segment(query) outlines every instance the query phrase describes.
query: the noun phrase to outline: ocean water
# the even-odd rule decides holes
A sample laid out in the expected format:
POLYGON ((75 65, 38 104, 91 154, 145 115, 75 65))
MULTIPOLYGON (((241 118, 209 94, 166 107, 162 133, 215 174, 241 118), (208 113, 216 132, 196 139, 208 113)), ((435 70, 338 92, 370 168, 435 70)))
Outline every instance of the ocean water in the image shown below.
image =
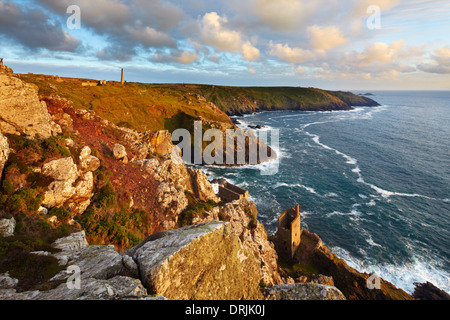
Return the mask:
POLYGON ((301 209, 302 227, 319 235, 327 247, 353 267, 362 272, 374 273, 410 293, 415 289, 413 283, 429 281, 450 293, 450 92, 428 92, 374 91, 373 99, 380 103, 381 107, 356 107, 353 111, 313 112, 285 111, 281 112, 265 112, 238 118, 241 128, 260 124, 280 131, 279 157, 277 162, 263 165, 278 165, 278 173, 270 176, 261 175, 260 166, 249 166, 237 168, 205 167, 210 179, 223 177, 236 184, 249 190, 251 200, 257 204, 260 221, 264 224, 269 234, 276 232, 277 218, 282 212, 298 203, 301 209))

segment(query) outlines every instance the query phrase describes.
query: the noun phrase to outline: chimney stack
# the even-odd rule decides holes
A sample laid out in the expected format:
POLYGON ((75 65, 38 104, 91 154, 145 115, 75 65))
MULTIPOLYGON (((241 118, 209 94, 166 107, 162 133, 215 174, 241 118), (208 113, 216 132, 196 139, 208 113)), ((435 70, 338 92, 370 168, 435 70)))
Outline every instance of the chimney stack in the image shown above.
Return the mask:
POLYGON ((297 217, 300 216, 299 208, 299 204, 296 204, 295 211, 296 209, 296 215, 297 217))
POLYGON ((121 83, 123 86, 124 82, 124 76, 123 67, 121 70, 121 83))

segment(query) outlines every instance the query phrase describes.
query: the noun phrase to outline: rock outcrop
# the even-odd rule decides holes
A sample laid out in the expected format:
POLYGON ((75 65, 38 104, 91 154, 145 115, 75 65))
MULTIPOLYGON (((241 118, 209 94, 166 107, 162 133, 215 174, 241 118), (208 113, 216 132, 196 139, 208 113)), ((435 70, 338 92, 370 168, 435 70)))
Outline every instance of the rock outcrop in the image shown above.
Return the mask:
POLYGON ((346 300, 345 296, 334 286, 330 286, 318 284, 308 283, 298 283, 296 284, 288 284, 278 285, 271 287, 263 289, 265 296, 270 300, 346 300))
POLYGON ((48 190, 44 196, 43 205, 49 208, 54 207, 58 207, 63 205, 71 211, 73 215, 78 215, 84 212, 91 202, 94 188, 94 178, 93 171, 97 170, 100 165, 100 160, 91 154, 91 149, 86 146, 81 151, 79 158, 80 169, 71 157, 63 158, 51 161, 42 165, 41 173, 55 180, 49 185, 48 190))
POLYGON ((345 296, 348 300, 413 300, 411 296, 402 290, 397 288, 392 284, 380 278, 380 289, 369 289, 367 283, 370 275, 366 273, 361 273, 347 265, 345 261, 336 257, 327 247, 323 245, 322 241, 319 236, 302 228, 300 245, 294 256, 294 263, 304 265, 309 265, 314 267, 318 273, 327 276, 332 277, 335 285, 345 296))
POLYGON ((75 288, 70 288, 66 283, 60 284, 57 288, 46 291, 30 291, 17 293, 15 289, 0 289, 0 299, 5 300, 108 300, 131 299, 148 299, 146 290, 138 279, 134 279, 129 277, 117 276, 106 280, 91 278, 82 279, 82 284, 79 289, 75 288))
POLYGON ((427 283, 414 283, 415 287, 415 289, 413 293, 413 297, 420 300, 450 300, 450 295, 446 292, 440 289, 431 283, 429 282, 425 282, 427 283))
POLYGON ((9 237, 14 235, 15 225, 16 227, 16 222, 14 218, 10 218, 12 219, 1 219, 0 222, 0 235, 2 235, 4 237, 9 237))
POLYGON ((259 262, 261 271, 261 282, 268 286, 285 283, 287 279, 283 280, 278 272, 278 266, 277 262, 278 256, 274 248, 273 243, 268 240, 266 231, 263 225, 257 219, 257 211, 256 204, 245 199, 241 199, 225 205, 221 207, 215 207, 209 212, 204 213, 203 217, 196 217, 193 222, 196 223, 203 223, 207 221, 219 220, 228 221, 231 225, 232 232, 240 238, 244 246, 251 250, 259 262))
POLYGON ((63 282, 57 288, 45 291, 39 291, 15 292, 18 280, 10 278, 8 274, 0 274, 0 299, 5 300, 105 300, 128 299, 149 299, 147 292, 138 278, 137 267, 129 256, 122 255, 115 251, 113 246, 88 246, 85 236, 83 231, 55 241, 52 246, 62 251, 55 254, 47 252, 37 252, 33 254, 52 255, 59 260, 60 264, 69 268, 55 275, 50 281, 54 283, 63 282), (79 288, 68 286, 71 281, 70 276, 74 275, 71 266, 79 268, 79 288))
POLYGON ((188 168, 187 171, 190 177, 192 189, 196 198, 202 201, 207 201, 211 200, 215 202, 220 202, 220 199, 216 195, 213 188, 206 175, 202 171, 198 169, 188 168))
POLYGON ((175 146, 173 144, 171 138, 171 134, 166 130, 159 131, 153 132, 149 131, 143 132, 138 132, 134 130, 120 127, 115 127, 123 133, 123 140, 127 143, 131 150, 135 155, 135 160, 140 160, 149 158, 152 154, 157 155, 164 156, 170 154, 175 146))
POLYGON ((0 291, 6 289, 12 289, 16 288, 17 284, 18 284, 18 280, 10 277, 9 273, 7 272, 8 273, 0 274, 0 291))
POLYGON ((7 139, 0 131, 0 179, 2 178, 4 166, 6 163, 8 159, 10 153, 9 144, 7 139))
POLYGON ((164 296, 169 299, 212 299, 258 299, 262 297, 259 289, 260 273, 260 265, 252 253, 231 230, 231 224, 222 222, 214 221, 209 223, 187 227, 176 230, 171 230, 151 236, 142 243, 128 252, 136 262, 139 268, 141 278, 149 293, 164 296))
POLYGON ((61 128, 52 120, 45 103, 40 101, 38 95, 38 87, 32 84, 26 83, 15 77, 4 73, 0 73, 0 131, 4 133, 19 134, 23 134, 32 137, 39 135, 40 137, 47 138, 53 135, 61 132, 61 128))

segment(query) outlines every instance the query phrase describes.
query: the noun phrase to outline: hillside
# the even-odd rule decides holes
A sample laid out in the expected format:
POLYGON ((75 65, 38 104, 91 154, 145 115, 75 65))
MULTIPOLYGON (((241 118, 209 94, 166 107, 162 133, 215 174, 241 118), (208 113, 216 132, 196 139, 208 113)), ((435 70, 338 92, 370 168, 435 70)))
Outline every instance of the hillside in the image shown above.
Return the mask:
POLYGON ((109 82, 103 86, 82 86, 83 82, 97 83, 97 80, 78 79, 29 74, 20 76, 23 80, 38 86, 40 97, 56 94, 63 98, 72 101, 75 109, 87 109, 95 111, 99 116, 110 121, 116 125, 142 131, 168 130, 172 132, 175 128, 189 128, 194 120, 201 119, 209 123, 209 127, 217 127, 223 129, 232 128, 232 123, 228 115, 237 115, 268 110, 349 110, 354 106, 378 106, 376 102, 366 97, 362 97, 348 92, 338 92, 328 91, 312 88, 290 87, 231 87, 208 85, 180 84, 155 84, 127 83, 123 86, 117 82, 109 82))

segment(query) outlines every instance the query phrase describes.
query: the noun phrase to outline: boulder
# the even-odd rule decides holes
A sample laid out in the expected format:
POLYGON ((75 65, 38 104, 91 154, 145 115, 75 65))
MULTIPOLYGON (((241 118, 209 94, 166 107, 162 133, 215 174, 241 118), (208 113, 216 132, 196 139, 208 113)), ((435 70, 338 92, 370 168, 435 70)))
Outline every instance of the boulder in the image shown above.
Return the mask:
POLYGON ((28 84, 17 78, 7 74, 0 73, 0 131, 4 133, 19 134, 24 134, 34 138, 36 134, 43 138, 47 138, 61 131, 61 128, 55 124, 52 120, 45 103, 40 101, 38 95, 38 87, 32 84, 28 84))
POLYGON ((14 218, 10 218, 12 219, 1 219, 0 222, 0 234, 4 237, 9 237, 14 235, 15 225, 16 227, 16 222, 14 218))
MULTIPOLYGON (((68 253, 68 261, 67 266, 71 266, 74 265, 80 267, 81 276, 82 278, 108 279, 118 275, 125 275, 127 271, 122 261, 122 257, 111 244, 110 246, 88 246, 76 251, 72 251, 68 253)), ((52 278, 51 280, 63 280, 68 278, 72 273, 67 270, 63 270, 52 278)))
POLYGON ((99 159, 91 154, 91 150, 90 147, 86 146, 80 151, 79 161, 83 172, 90 171, 92 172, 97 170, 100 166, 101 164, 99 159))
POLYGON ((132 299, 148 299, 146 290, 139 280, 123 276, 117 276, 107 280, 91 278, 81 278, 80 289, 74 288, 70 289, 66 283, 60 284, 57 288, 46 291, 32 291, 17 293, 14 289, 4 290, 0 290, 0 299, 5 300, 109 300, 132 299))
POLYGON ((299 283, 295 284, 285 284, 264 288, 263 290, 266 297, 271 300, 346 300, 345 296, 336 287, 332 286, 318 284, 308 283, 299 283))
POLYGON ((257 219, 257 211, 256 204, 245 199, 241 199, 225 205, 221 207, 216 207, 200 216, 194 218, 193 223, 202 223, 215 220, 221 220, 230 222, 232 231, 242 240, 243 244, 253 252, 256 258, 260 261, 261 267, 261 282, 268 286, 285 283, 287 279, 282 279, 278 271, 278 263, 277 265, 278 256, 275 250, 273 243, 267 239, 267 233, 263 225, 257 219))
POLYGON ((161 131, 153 132, 148 134, 149 141, 150 145, 150 150, 151 152, 159 154, 164 155, 171 153, 174 146, 171 135, 168 130, 163 130, 161 131))
POLYGON ((94 183, 94 176, 91 170, 96 170, 100 164, 98 158, 91 156, 89 147, 84 147, 80 154, 80 161, 82 169, 79 172, 76 164, 71 157, 54 160, 43 165, 42 170, 43 174, 56 180, 49 185, 48 190, 44 196, 43 205, 47 207, 56 207, 64 205, 75 215, 81 214, 86 210, 90 203, 93 195, 94 183))
POLYGON ((0 180, 2 177, 4 166, 6 163, 8 159, 10 153, 9 144, 7 139, 0 131, 0 180))
POLYGON ((76 233, 74 233, 66 237, 57 239, 52 245, 53 248, 61 250, 63 252, 71 252, 80 250, 88 246, 88 243, 86 239, 85 231, 83 229, 83 231, 76 233))
POLYGON ((67 265, 70 257, 75 253, 84 248, 88 246, 88 242, 87 242, 84 229, 82 232, 74 233, 66 237, 58 239, 52 244, 52 247, 61 251, 53 255, 58 261, 60 265, 67 265))
POLYGON ((258 299, 262 298, 259 288, 260 274, 260 264, 253 255, 231 231, 229 223, 215 221, 204 224, 186 227, 180 229, 166 231, 157 235, 152 235, 139 245, 128 252, 136 262, 140 272, 140 278, 150 294, 162 295, 168 299, 181 300, 201 300, 205 299, 212 300, 258 299))
POLYGON ((126 158, 127 156, 126 148, 123 145, 119 144, 115 144, 113 148, 113 155, 115 159, 120 160, 126 158))
POLYGON ((1 274, 0 275, 0 290, 5 289, 15 289, 18 283, 18 279, 15 279, 10 277, 8 271, 7 273, 1 274))
POLYGON ((47 163, 42 166, 42 174, 50 177, 57 181, 65 181, 69 180, 70 181, 75 182, 78 176, 78 172, 77 167, 72 158, 72 157, 65 158, 54 160, 47 163))
POLYGON ((158 204, 161 210, 165 216, 163 223, 163 227, 165 230, 174 228, 177 223, 179 214, 188 206, 188 200, 184 192, 184 188, 180 187, 176 187, 175 183, 161 183, 158 187, 155 196, 158 204))

